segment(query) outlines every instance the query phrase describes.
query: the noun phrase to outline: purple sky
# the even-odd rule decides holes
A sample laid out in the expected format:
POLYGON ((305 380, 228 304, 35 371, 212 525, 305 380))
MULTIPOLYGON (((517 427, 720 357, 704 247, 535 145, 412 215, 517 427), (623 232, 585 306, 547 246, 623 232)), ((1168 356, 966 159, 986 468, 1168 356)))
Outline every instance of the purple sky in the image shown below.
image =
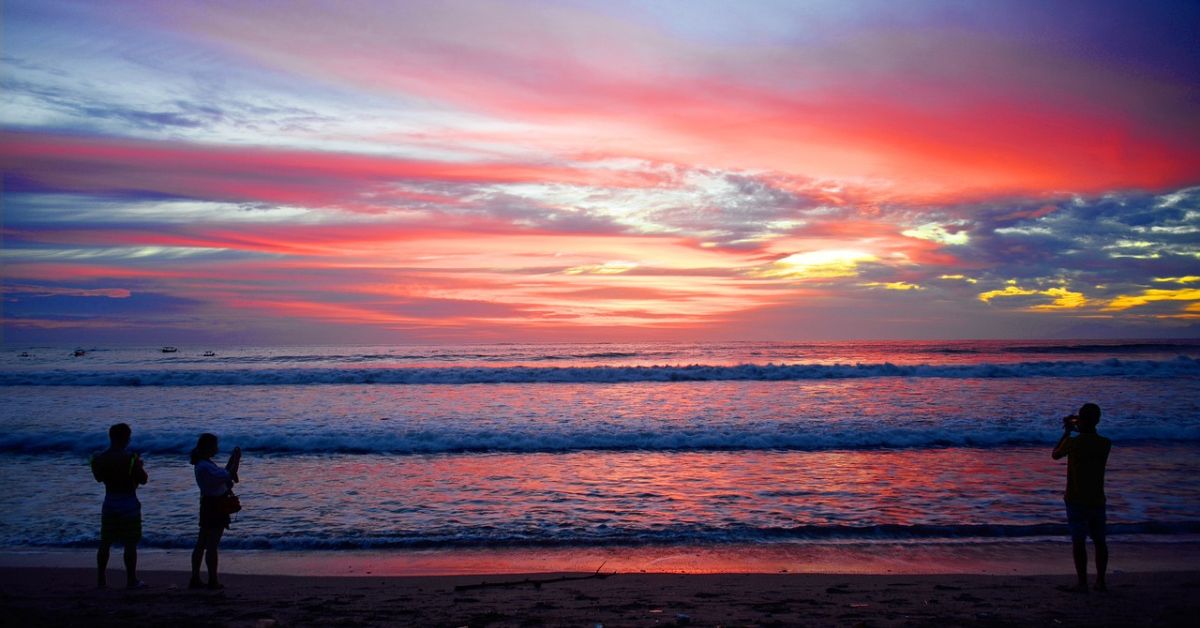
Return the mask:
POLYGON ((1197 336, 1200 301, 1200 5, 1191 3, 1071 2, 355 2, 5 2, 0 112, 0 163, 3 169, 4 344, 406 342, 1197 336))

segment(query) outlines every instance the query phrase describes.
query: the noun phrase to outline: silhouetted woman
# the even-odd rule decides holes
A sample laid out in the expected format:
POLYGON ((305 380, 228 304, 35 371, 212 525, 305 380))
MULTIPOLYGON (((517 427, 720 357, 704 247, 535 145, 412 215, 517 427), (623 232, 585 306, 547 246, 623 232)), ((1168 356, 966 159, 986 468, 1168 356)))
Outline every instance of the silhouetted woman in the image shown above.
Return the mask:
POLYGON ((241 456, 241 448, 235 448, 224 469, 218 466, 211 460, 219 451, 217 435, 205 433, 200 436, 189 457, 194 468, 195 478, 200 491, 199 534, 192 555, 192 572, 189 588, 223 589, 218 579, 218 545, 224 531, 230 524, 230 515, 224 511, 221 504, 222 498, 238 480, 237 474, 241 456), (206 564, 209 578, 207 585, 202 582, 199 574, 202 560, 206 564))

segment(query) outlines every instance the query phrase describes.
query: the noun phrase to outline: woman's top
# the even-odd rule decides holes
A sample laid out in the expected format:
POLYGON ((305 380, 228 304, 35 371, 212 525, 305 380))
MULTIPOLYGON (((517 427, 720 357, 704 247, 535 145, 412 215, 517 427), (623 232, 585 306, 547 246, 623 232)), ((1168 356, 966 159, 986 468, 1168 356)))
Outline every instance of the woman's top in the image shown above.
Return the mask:
POLYGON ((209 459, 198 461, 194 466, 195 477, 202 497, 218 497, 225 494, 233 485, 233 478, 229 471, 218 466, 209 459))

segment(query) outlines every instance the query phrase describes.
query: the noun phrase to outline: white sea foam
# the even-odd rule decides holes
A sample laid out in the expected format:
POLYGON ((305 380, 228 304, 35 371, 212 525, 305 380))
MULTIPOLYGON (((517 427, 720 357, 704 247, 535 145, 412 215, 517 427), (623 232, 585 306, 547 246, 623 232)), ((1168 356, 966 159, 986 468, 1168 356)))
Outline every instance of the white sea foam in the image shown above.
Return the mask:
MULTIPOLYGON (((256 454, 380 454, 403 455, 497 452, 526 453, 553 453, 579 451, 728 451, 779 450, 806 451, 956 447, 986 448, 1045 444, 1048 437, 1045 425, 984 424, 967 428, 953 424, 940 429, 883 425, 849 430, 798 424, 743 424, 734 429, 728 423, 682 428, 669 423, 638 422, 594 426, 577 423, 513 425, 501 430, 494 425, 476 427, 468 422, 455 422, 440 426, 420 428, 402 427, 392 431, 361 425, 351 429, 325 425, 318 430, 304 431, 293 425, 281 427, 258 424, 249 430, 232 426, 223 431, 222 438, 256 454)), ((97 448, 96 433, 86 432, 24 430, 0 435, 0 452, 36 454, 69 452, 83 457, 97 448)), ((1157 441, 1200 442, 1200 425, 1181 426, 1165 420, 1110 426, 1104 433, 1124 443, 1157 441)), ((162 455, 184 455, 195 441, 195 429, 139 429, 136 447, 141 452, 162 455)))
POLYGON ((1113 358, 1096 361, 1052 361, 1005 363, 899 365, 890 363, 825 364, 781 364, 622 366, 534 367, 313 368, 193 370, 189 369, 83 370, 37 370, 0 372, 0 386, 249 386, 335 384, 452 385, 490 383, 599 383, 717 381, 782 381, 892 377, 973 379, 1047 377, 1200 378, 1200 360, 1182 355, 1170 360, 1124 360, 1113 358))
MULTIPOLYGON (((230 549, 315 550, 464 548, 487 547, 537 547, 735 544, 810 541, 891 541, 1010 539, 1060 539, 1068 533, 1065 523, 932 525, 837 525, 760 526, 744 525, 720 526, 695 524, 662 526, 651 529, 618 525, 599 527, 562 529, 554 527, 531 528, 518 522, 510 522, 506 525, 481 527, 459 526, 425 530, 417 533, 390 534, 368 529, 342 530, 336 535, 314 531, 291 534, 228 534, 222 541, 222 547, 230 549)), ((1200 521, 1179 521, 1167 523, 1149 521, 1110 524, 1109 535, 1200 535, 1200 521)), ((56 533, 22 541, 22 545, 48 547, 89 547, 94 545, 94 532, 89 531, 74 535, 56 533)), ((169 535, 151 530, 141 543, 144 547, 180 549, 193 547, 195 541, 192 535, 169 535)))

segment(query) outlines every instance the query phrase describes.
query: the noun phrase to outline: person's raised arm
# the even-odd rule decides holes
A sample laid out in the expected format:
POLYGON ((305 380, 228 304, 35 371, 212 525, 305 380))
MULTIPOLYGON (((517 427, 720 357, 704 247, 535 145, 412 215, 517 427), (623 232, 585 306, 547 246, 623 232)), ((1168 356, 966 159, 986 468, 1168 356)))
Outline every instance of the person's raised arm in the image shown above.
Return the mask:
POLYGON ((226 465, 226 470, 234 483, 239 482, 238 473, 242 454, 240 447, 235 447, 226 465))
POLYGON ((131 474, 136 483, 140 485, 148 484, 148 475, 145 470, 143 461, 139 454, 133 454, 131 474))
POLYGON ((94 478, 98 482, 103 482, 104 480, 100 470, 97 465, 97 457, 94 453, 89 460, 89 465, 94 478))
POLYGON ((1064 432, 1052 451, 1052 459, 1057 460, 1069 454, 1071 442, 1070 436, 1072 429, 1071 421, 1073 417, 1065 417, 1063 421, 1064 432))

